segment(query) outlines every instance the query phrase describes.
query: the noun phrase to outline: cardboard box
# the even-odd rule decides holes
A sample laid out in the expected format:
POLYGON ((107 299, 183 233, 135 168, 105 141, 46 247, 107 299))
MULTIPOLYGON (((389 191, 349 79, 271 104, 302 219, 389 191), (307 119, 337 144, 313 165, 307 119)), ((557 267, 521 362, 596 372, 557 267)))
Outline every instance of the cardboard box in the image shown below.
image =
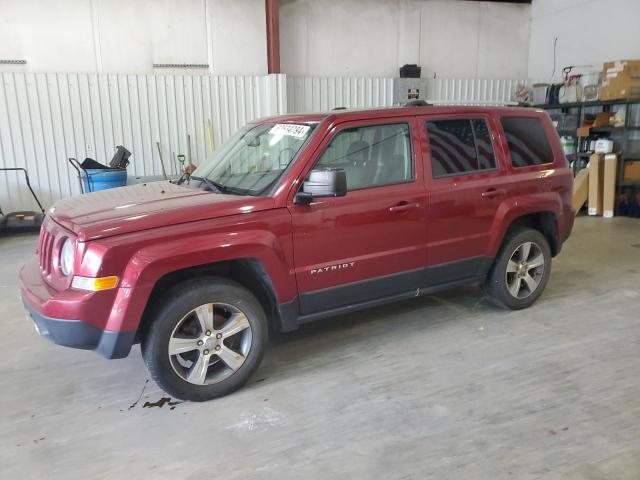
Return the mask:
POLYGON ((640 161, 628 161, 624 163, 624 168, 623 177, 625 181, 640 181, 640 161))
POLYGON ((603 181, 604 155, 600 154, 594 154, 590 156, 590 160, 588 165, 589 173, 588 211, 588 215, 602 215, 603 207, 603 196, 602 198, 603 181))
POLYGON ((600 99, 604 101, 611 100, 623 100, 640 98, 640 81, 633 81, 627 79, 603 83, 600 92, 600 99))
POLYGON ((572 206, 575 214, 577 214, 587 200, 588 196, 589 186, 589 170, 586 168, 579 171, 575 177, 573 185, 572 206))
POLYGON ((587 124, 577 128, 576 133, 576 137, 585 137, 589 136, 591 128, 596 128, 601 127, 610 126, 612 121, 613 121, 614 113, 610 112, 598 112, 592 125, 587 124))
POLYGON ((576 132, 576 136, 579 137, 585 137, 589 136, 590 131, 590 127, 586 127, 582 126, 584 127, 579 127, 576 132))
POLYGON ((596 115, 592 128, 595 128, 609 126, 612 119, 614 115, 612 112, 600 112, 596 114, 596 115))
POLYGON ((640 97, 640 61, 636 60, 622 60, 620 61, 608 62, 603 65, 603 80, 600 95, 601 100, 627 99, 640 97))
POLYGON ((603 217, 607 218, 611 218, 614 216, 616 197, 616 187, 618 158, 616 154, 607 154, 604 158, 603 199, 603 217))
POLYGON ((640 60, 617 60, 603 63, 603 79, 608 78, 614 78, 622 74, 628 74, 632 76, 640 76, 640 60))

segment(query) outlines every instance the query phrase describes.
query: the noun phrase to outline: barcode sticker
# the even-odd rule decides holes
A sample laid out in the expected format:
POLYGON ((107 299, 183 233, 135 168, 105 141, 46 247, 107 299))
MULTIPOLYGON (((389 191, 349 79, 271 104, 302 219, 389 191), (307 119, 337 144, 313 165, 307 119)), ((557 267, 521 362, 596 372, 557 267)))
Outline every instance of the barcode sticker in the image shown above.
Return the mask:
POLYGON ((276 135, 285 135, 292 136, 298 138, 302 138, 306 136, 310 128, 310 127, 306 125, 290 124, 277 124, 269 130, 269 134, 276 135))

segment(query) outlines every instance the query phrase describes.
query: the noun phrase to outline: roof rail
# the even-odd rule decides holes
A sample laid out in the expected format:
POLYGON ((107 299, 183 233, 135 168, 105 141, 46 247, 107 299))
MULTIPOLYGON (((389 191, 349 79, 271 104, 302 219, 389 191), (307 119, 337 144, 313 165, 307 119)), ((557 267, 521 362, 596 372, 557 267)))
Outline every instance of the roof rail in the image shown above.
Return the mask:
POLYGON ((409 101, 404 104, 405 107, 410 107, 429 106, 434 106, 424 100, 419 99, 415 99, 409 101))
POLYGON ((343 106, 340 106, 332 108, 332 110, 346 110, 347 108, 343 106))

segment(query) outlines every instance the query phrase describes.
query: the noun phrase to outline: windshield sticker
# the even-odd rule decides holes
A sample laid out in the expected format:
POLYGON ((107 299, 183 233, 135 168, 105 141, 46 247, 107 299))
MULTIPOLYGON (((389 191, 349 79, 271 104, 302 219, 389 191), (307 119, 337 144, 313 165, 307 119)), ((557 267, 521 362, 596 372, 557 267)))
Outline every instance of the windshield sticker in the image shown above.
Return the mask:
POLYGON ((286 135, 295 137, 300 138, 304 138, 307 134, 310 128, 310 127, 305 125, 289 124, 277 124, 269 130, 269 134, 276 135, 286 135))

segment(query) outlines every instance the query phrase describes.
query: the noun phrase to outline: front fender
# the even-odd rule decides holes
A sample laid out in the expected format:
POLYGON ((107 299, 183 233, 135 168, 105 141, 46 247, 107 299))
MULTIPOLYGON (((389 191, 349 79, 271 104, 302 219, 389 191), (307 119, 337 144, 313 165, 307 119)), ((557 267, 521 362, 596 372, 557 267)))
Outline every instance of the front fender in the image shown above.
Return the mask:
POLYGON ((294 298, 296 294, 295 279, 289 274, 292 270, 289 266, 291 254, 274 233, 264 230, 245 230, 241 232, 215 233, 189 236, 185 238, 174 238, 152 243, 141 248, 132 255, 123 274, 107 328, 116 331, 133 331, 137 329, 152 291, 158 280, 167 274, 179 270, 225 261, 251 258, 256 259, 262 263, 273 284, 278 301, 284 303, 294 298))

